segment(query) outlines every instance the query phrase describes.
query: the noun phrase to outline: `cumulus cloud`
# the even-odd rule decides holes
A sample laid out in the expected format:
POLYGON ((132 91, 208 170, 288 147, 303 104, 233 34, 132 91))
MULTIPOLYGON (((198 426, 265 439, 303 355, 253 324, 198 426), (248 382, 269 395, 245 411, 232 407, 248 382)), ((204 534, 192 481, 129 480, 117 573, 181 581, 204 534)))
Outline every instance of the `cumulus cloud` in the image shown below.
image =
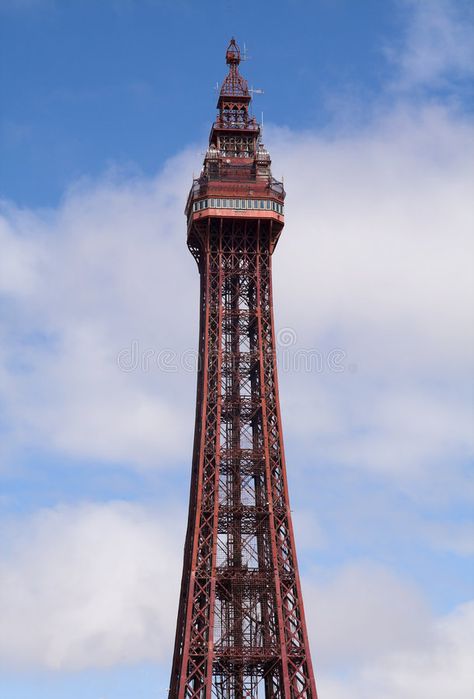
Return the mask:
POLYGON ((379 667, 366 674, 375 689, 383 687, 388 699, 413 698, 425 696, 437 699, 448 695, 454 699, 469 699, 474 688, 474 672, 472 666, 472 656, 474 649, 473 623, 474 619, 474 603, 470 602, 460 606, 454 612, 434 623, 435 641, 422 651, 411 657, 407 652, 390 657, 379 667))
POLYGON ((173 634, 177 604, 177 593, 183 532, 176 530, 176 513, 151 511, 139 506, 125 503, 86 504, 42 510, 26 518, 2 523, 3 535, 0 551, 0 663, 9 667, 39 667, 56 670, 79 670, 86 667, 101 667, 147 660, 159 661, 168 658, 173 634))
MULTIPOLYGON (((472 453, 471 406, 465 378, 472 370, 470 309, 473 289, 470 259, 474 213, 469 201, 474 182, 472 125, 457 108, 438 105, 433 97, 413 103, 406 94, 395 103, 380 100, 364 128, 299 133, 268 127, 266 133, 277 171, 286 173, 286 228, 274 258, 277 324, 291 329, 297 341, 287 351, 321 352, 323 371, 308 371, 292 357, 281 375, 286 434, 314 453, 315 460, 366 470, 406 483, 423 481, 444 494, 463 491, 462 466, 472 453), (335 347, 343 351, 343 372, 332 371, 326 359, 335 347)), ((9 447, 31 443, 66 455, 142 467, 165 467, 190 451, 194 399, 193 358, 197 342, 198 276, 193 260, 185 249, 185 225, 182 209, 190 172, 199 168, 200 155, 189 150, 167 163, 154 179, 110 173, 101 180, 77 183, 53 211, 29 211, 5 202, 0 211, 0 288, 6 298, 0 376, 9 447)), ((406 1, 410 16, 403 47, 397 54, 398 75, 436 84, 437 76, 468 72, 466 24, 460 3, 406 1)))
MULTIPOLYGON (((389 109, 376 109, 365 129, 300 134, 268 126, 266 136, 278 172, 283 171, 288 192, 285 231, 274 258, 277 325, 290 329, 296 344, 285 348, 292 356, 281 376, 285 431, 294 452, 305 451, 315 461, 390 478, 417 498, 434 494, 456 500, 470 495, 462 469, 472 451, 471 408, 465 377, 472 371, 470 305, 473 291, 469 256, 472 229, 473 129, 461 112, 437 105, 403 102, 412 87, 443 84, 448 75, 468 75, 470 48, 452 3, 408 3, 414 13, 403 52, 392 58, 399 68, 400 101, 389 109), (321 352, 323 371, 304 372, 293 355, 299 350, 321 352), (332 371, 325 360, 334 347, 344 350, 343 372, 332 371)), ((63 455, 138 468, 164 468, 190 454, 195 386, 192 357, 197 342, 198 276, 194 261, 186 251, 183 196, 201 156, 189 150, 167 163, 154 179, 115 173, 71 187, 55 210, 26 210, 4 201, 0 219, 0 288, 4 301, 0 363, 1 404, 7 457, 14 462, 15 450, 25 445, 63 455)), ((168 658, 173 635, 183 535, 174 524, 185 517, 122 503, 59 506, 3 525, 0 553, 0 661, 5 665, 70 670, 168 658)), ((465 699, 472 694, 472 604, 462 605, 446 616, 433 618, 419 589, 386 568, 365 562, 348 565, 326 578, 317 570, 304 585, 321 695, 334 699, 445 699, 465 699)), ((468 525, 418 522, 410 534, 428 541, 431 546, 465 556, 473 552, 468 525)), ((294 513, 302 551, 329 547, 328 536, 313 511, 294 513)), ((304 484, 310 493, 317 470, 310 470, 304 484)))
POLYGON ((182 194, 186 189, 191 160, 187 153, 169 163, 156 180, 124 181, 115 176, 93 184, 82 182, 71 190, 57 211, 28 212, 6 205, 1 226, 6 310, 2 329, 6 348, 1 378, 7 417, 15 429, 14 440, 42 444, 68 455, 111 461, 158 466, 177 458, 191 438, 192 417, 193 361, 187 374, 181 370, 184 350, 195 351, 197 331, 198 277, 192 257, 186 254, 182 194), (167 348, 171 351, 160 371, 156 363, 167 348), (137 357, 130 356, 137 341, 137 357), (141 361, 148 356, 146 367, 141 361))
POLYGON ((457 554, 458 556, 465 557, 474 556, 474 522, 465 520, 450 523, 449 525, 436 523, 425 523, 423 527, 422 532, 428 541, 435 550, 445 551, 457 554))
POLYGON ((474 601, 461 604, 451 613, 436 617, 429 610, 420 590, 385 567, 364 560, 344 567, 329 576, 317 568, 305 582, 306 603, 320 695, 336 699, 348 699, 355 696, 359 699, 417 699, 428 697, 436 699, 448 696, 453 699, 469 699, 474 687, 474 673, 471 660, 474 649, 473 621, 474 617, 474 601))
POLYGON ((390 652, 421 648, 431 641, 431 614, 419 590, 411 584, 396 576, 392 571, 370 562, 357 562, 344 567, 325 577, 319 569, 311 571, 311 577, 306 579, 305 600, 317 665, 325 672, 342 668, 359 668, 367 662, 373 663, 390 652))
MULTIPOLYGON (((402 108, 380 117, 364 131, 339 137, 268 130, 275 162, 285 171, 288 190, 286 228, 274 259, 278 324, 292 329, 297 339, 293 350, 318 348, 324 355, 337 346, 345 352, 344 372, 307 372, 299 365, 281 373, 287 432, 328 460, 402 478, 423 477, 429 468, 443 469, 447 461, 463 461, 471 453, 470 404, 465 385, 465 375, 472 369, 469 300, 473 294, 469 258, 473 212, 468 200, 472 180, 472 130, 463 117, 436 106, 420 110, 402 108)), ((196 156, 188 152, 172 160, 154 180, 110 178, 73 187, 56 211, 26 211, 4 206, 2 223, 4 290, 8 303, 3 329, 6 341, 2 376, 5 415, 15 427, 11 440, 27 440, 67 454, 141 466, 163 466, 182 456, 191 441, 194 389, 192 353, 196 350, 198 277, 194 262, 186 250, 182 200, 196 156), (138 363, 126 370, 117 363, 134 350, 138 363)))
POLYGON ((295 331, 294 361, 300 352, 317 348, 325 358, 333 347, 341 348, 345 355, 343 372, 331 372, 327 365, 321 372, 283 372, 282 379, 286 424, 325 461, 356 465, 403 479, 423 476, 428 470, 467 460, 472 452, 471 403, 465 380, 472 370, 472 326, 470 320, 473 291, 471 263, 473 212, 468 195, 474 182, 472 129, 462 116, 436 106, 421 109, 397 108, 362 132, 338 138, 294 134, 277 129, 272 135, 274 157, 284 165, 288 192, 285 234, 274 257, 278 323, 295 331))
MULTIPOLYGON (((39 668, 68 671, 146 661, 168 663, 174 631, 183 531, 176 531, 176 514, 121 502, 103 504, 87 503, 41 510, 26 517, 3 521, 0 551, 0 664, 12 668, 39 668)), ((364 561, 345 566, 329 576, 318 568, 304 581, 306 605, 321 695, 341 699, 355 695, 361 699, 418 699, 425 696, 444 697, 449 686, 452 699, 467 699, 472 680, 472 604, 462 605, 448 616, 433 618, 422 597, 421 591, 386 568, 364 561)), ((178 519, 185 522, 183 512, 178 519)))
POLYGON ((400 6, 408 11, 409 20, 406 34, 401 47, 390 47, 388 54, 398 69, 397 87, 404 89, 439 86, 449 87, 453 81, 469 78, 474 70, 474 51, 472 36, 474 15, 471 4, 465 0, 435 0, 428 2, 421 0, 402 0, 400 6))
POLYGON ((474 636, 472 632, 474 619, 474 602, 461 605, 451 613, 432 622, 432 640, 423 647, 390 653, 364 665, 346 680, 339 679, 324 672, 320 674, 319 689, 321 695, 337 699, 349 699, 356 696, 360 699, 378 699, 382 696, 386 699, 417 699, 428 697, 432 699, 443 699, 448 696, 452 699, 470 699, 474 688, 474 673, 472 667, 472 657, 474 650, 474 636))

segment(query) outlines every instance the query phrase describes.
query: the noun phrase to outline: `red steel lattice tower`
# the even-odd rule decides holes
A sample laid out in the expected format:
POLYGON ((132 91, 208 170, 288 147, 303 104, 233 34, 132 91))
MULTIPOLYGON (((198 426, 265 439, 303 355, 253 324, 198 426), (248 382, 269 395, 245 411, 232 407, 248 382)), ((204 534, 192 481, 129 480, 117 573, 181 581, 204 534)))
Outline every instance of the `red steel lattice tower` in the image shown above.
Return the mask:
POLYGON ((217 119, 213 125, 201 175, 193 183, 186 206, 189 247, 198 264, 201 279, 198 390, 189 515, 169 699, 317 699, 297 565, 288 494, 278 392, 272 295, 271 258, 284 224, 283 207, 285 195, 282 183, 271 177, 271 158, 261 142, 259 125, 249 113, 250 96, 246 80, 239 74, 240 50, 232 38, 226 54, 229 71, 220 90, 217 119))

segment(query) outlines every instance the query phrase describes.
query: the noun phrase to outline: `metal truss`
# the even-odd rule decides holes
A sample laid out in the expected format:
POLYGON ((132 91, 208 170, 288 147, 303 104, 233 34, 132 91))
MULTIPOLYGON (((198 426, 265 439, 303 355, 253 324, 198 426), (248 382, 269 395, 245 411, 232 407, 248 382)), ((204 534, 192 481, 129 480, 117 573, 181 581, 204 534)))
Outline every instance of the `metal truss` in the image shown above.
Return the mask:
POLYGON ((195 231, 200 240, 201 298, 200 348, 202 360, 198 390, 198 410, 194 452, 190 514, 171 691, 171 697, 182 699, 228 699, 253 698, 316 699, 316 692, 311 665, 295 552, 282 441, 275 357, 271 280, 272 221, 210 219, 195 231))

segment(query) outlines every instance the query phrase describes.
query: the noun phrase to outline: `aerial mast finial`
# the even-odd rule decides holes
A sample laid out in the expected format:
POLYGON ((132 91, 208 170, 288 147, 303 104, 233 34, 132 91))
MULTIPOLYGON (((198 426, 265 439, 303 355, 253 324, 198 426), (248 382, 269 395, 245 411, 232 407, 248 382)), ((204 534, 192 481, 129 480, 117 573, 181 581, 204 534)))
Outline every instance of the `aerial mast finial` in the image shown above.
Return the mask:
POLYGON ((237 65, 240 63, 241 59, 240 49, 236 42, 234 37, 232 37, 229 45, 226 52, 226 63, 230 65, 237 65))

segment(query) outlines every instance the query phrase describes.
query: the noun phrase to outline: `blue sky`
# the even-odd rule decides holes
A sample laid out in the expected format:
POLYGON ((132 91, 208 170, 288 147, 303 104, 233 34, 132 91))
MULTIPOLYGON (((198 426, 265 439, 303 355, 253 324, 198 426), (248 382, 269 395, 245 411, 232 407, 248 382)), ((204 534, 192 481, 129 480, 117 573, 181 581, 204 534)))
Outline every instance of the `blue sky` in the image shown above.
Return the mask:
POLYGON ((264 111, 265 135, 276 176, 285 175, 286 227, 274 258, 282 408, 293 512, 320 699, 468 699, 474 688, 470 660, 473 644, 472 400, 468 377, 473 373, 470 329, 472 208, 472 8, 463 0, 363 0, 280 0, 270 3, 192 2, 185 0, 106 0, 102 1, 0 0, 1 85, 0 136, 0 429, 3 437, 0 449, 0 696, 10 699, 108 699, 166 697, 187 503, 194 410, 198 275, 185 244, 184 204, 193 172, 198 172, 216 102, 215 83, 225 76, 224 52, 231 34, 246 45, 250 59, 241 68, 252 86, 265 89, 253 106, 258 119, 264 111), (342 358, 341 371, 332 370, 330 359, 336 349, 342 358))
POLYGON ((408 9, 398 2, 366 0, 354 12, 348 0, 313 2, 290 0, 271 4, 242 1, 236 13, 233 2, 199 3, 183 0, 80 2, 8 2, 2 2, 2 82, 4 101, 2 125, 3 158, 2 191, 24 204, 47 205, 60 199, 66 185, 81 175, 97 175, 112 162, 134 167, 149 175, 155 172, 158 164, 191 142, 206 140, 215 99, 214 85, 223 78, 222 45, 232 33, 246 43, 251 59, 245 67, 251 84, 266 91, 255 104, 255 112, 267 111, 269 119, 296 129, 329 126, 333 118, 332 96, 347 93, 371 98, 390 75, 390 67, 382 56, 390 41, 396 44, 407 20, 408 9))

